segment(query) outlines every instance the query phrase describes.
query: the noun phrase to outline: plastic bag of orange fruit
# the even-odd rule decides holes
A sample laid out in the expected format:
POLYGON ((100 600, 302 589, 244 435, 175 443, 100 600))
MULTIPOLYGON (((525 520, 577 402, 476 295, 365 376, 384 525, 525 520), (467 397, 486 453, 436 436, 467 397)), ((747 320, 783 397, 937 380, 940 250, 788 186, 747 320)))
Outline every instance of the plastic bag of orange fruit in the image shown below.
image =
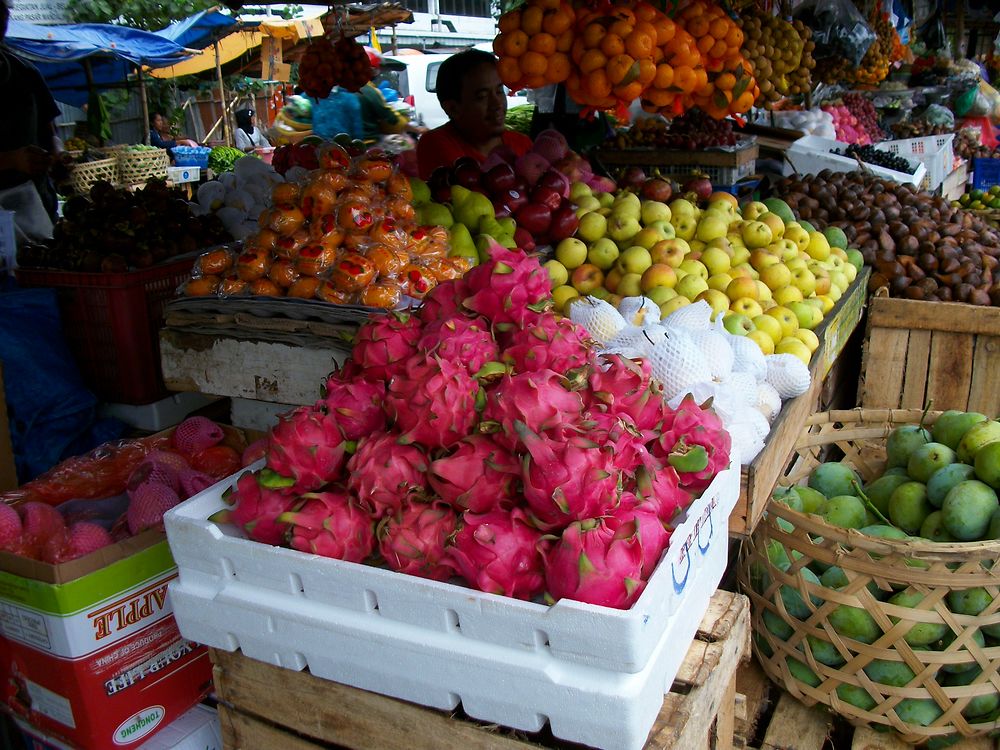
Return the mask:
POLYGON ((440 281, 463 275, 470 267, 468 259, 448 257, 449 244, 446 228, 416 226, 409 182, 385 152, 374 148, 352 159, 340 145, 330 144, 320 153, 320 169, 311 172, 304 184, 280 183, 273 188, 271 207, 260 214, 259 231, 246 240, 239 252, 217 247, 196 258, 191 278, 179 290, 186 296, 214 296, 287 297, 389 309, 407 305, 422 298, 440 281))
POLYGON ((332 43, 326 36, 314 39, 307 46, 299 63, 298 76, 298 84, 307 94, 316 98, 326 98, 334 86, 341 86, 349 91, 356 92, 373 78, 373 71, 370 60, 363 46, 351 38, 342 36, 332 43))

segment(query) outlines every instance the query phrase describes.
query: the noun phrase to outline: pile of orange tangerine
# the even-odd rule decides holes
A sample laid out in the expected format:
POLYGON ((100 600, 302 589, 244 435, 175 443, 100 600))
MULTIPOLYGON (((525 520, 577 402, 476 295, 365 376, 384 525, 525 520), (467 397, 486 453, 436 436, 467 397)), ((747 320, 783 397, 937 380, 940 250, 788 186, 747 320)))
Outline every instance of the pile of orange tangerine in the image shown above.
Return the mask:
POLYGON ((581 106, 601 110, 615 110, 620 117, 634 100, 640 99, 644 110, 676 116, 696 106, 718 119, 748 112, 759 92, 750 65, 742 55, 743 31, 718 5, 708 0, 688 1, 673 20, 644 0, 630 4, 575 9, 563 0, 528 0, 524 5, 501 16, 493 48, 499 58, 498 68, 502 82, 513 90, 565 82, 567 93, 581 106))

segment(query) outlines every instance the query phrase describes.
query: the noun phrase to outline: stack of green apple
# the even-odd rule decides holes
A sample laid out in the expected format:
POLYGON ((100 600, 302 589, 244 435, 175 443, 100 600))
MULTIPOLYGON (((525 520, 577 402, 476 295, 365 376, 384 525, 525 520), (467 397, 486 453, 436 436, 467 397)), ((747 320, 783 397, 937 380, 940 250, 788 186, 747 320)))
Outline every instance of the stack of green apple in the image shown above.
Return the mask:
POLYGON ((807 364, 820 342, 813 332, 853 281, 864 262, 859 251, 847 249, 846 235, 835 227, 820 233, 805 222, 797 222, 786 203, 774 198, 741 206, 727 193, 713 192, 704 209, 683 197, 668 203, 641 199, 632 192, 594 193, 586 184, 573 183, 570 196, 577 205, 581 223, 574 236, 558 243, 554 258, 546 264, 552 280, 555 303, 562 308, 577 295, 594 295, 615 304, 625 296, 647 296, 659 305, 663 316, 695 301, 705 300, 732 334, 749 336, 765 354, 792 353, 807 364))
MULTIPOLYGON (((852 529, 876 538, 947 543, 1000 540, 1000 423, 976 412, 943 411, 929 430, 921 425, 898 426, 887 436, 885 472, 865 485, 852 467, 840 461, 821 464, 812 471, 806 485, 778 488, 772 498, 796 511, 820 515, 829 525, 852 529)), ((957 634, 939 617, 914 616, 904 640, 915 651, 950 651, 950 656, 934 677, 944 687, 980 683, 981 667, 965 648, 1000 645, 1000 624, 983 625, 959 651, 950 646, 957 634)), ((938 594, 922 585, 910 585, 915 579, 904 571, 928 568, 928 562, 916 554, 907 560, 902 577, 886 567, 882 586, 871 580, 866 586, 875 599, 900 607, 916 607, 925 596, 938 594)), ((840 636, 873 645, 885 632, 868 609, 841 604, 827 615, 827 621, 840 636)), ((840 592, 851 585, 854 558, 845 555, 843 568, 813 561, 797 573, 811 584, 840 592)), ((952 588, 944 597, 949 612, 972 617, 993 609, 994 592, 981 588, 952 588)), ((870 681, 896 688, 908 687, 917 677, 904 662, 875 660, 863 667, 870 681)), ((905 722, 927 726, 943 713, 933 699, 906 699, 896 706, 897 715, 905 722)), ((1000 716, 1000 692, 989 690, 971 699, 961 713, 972 723, 992 722, 1000 716)), ((781 586, 777 591, 788 617, 806 620, 825 598, 813 595, 812 608, 793 586, 781 586)), ((810 636, 806 639, 813 657, 821 664, 837 668, 846 663, 845 655, 827 639, 810 636)), ((788 641, 798 623, 772 611, 763 610, 762 623, 776 639, 788 641)), ((786 571, 801 554, 773 538, 766 545, 770 565, 786 571)), ((845 683, 836 690, 841 700, 869 711, 879 702, 867 690, 845 683)), ((823 680, 803 662, 788 656, 787 665, 795 679, 816 686, 823 680)), ((750 567, 750 586, 760 594, 771 585, 765 566, 757 562, 750 567)), ((776 524, 789 533, 795 526, 784 513, 776 524)), ((757 644, 768 657, 774 650, 758 633, 757 644)))

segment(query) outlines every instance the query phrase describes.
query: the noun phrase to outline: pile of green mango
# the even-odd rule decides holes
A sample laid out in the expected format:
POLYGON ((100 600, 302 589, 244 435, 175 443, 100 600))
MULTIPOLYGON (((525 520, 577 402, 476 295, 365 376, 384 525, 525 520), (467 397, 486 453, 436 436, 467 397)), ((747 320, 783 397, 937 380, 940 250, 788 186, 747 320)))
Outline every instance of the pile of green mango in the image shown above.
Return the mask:
MULTIPOLYGON (((777 488, 772 499, 799 512, 819 515, 829 524, 880 538, 940 542, 963 542, 1000 539, 1000 423, 975 412, 946 411, 928 429, 920 425, 899 426, 887 436, 885 472, 865 484, 851 466, 841 462, 822 463, 811 472, 805 485, 777 488)), ((972 653, 960 648, 933 676, 944 687, 986 682, 961 712, 971 724, 983 724, 1000 719, 1000 696, 986 679, 972 653)), ((840 604, 827 615, 827 622, 849 645, 851 640, 866 644, 876 643, 884 631, 865 607, 840 604)), ((875 599, 903 607, 914 607, 922 601, 926 588, 914 586, 898 569, 887 572, 885 591, 871 580, 866 587, 875 599)), ((915 621, 904 637, 914 652, 945 650, 957 637, 947 623, 915 621)), ((814 559, 807 567, 796 566, 799 578, 816 586, 840 591, 856 576, 846 561, 843 567, 827 566, 814 559)), ((862 668, 870 681, 892 688, 906 687, 917 675, 904 661, 875 659, 862 668)), ((772 643, 789 641, 796 632, 793 621, 769 609, 761 609, 759 621, 771 636, 755 633, 756 646, 767 658, 773 655, 772 643)), ((951 613, 979 616, 994 600, 986 588, 950 589, 944 600, 951 613)), ((781 601, 786 616, 806 621, 825 599, 810 595, 811 605, 794 586, 782 585, 773 593, 771 602, 781 601)), ((901 720, 912 725, 929 726, 944 712, 934 700, 905 698, 894 709, 901 720)), ((809 635, 797 645, 802 652, 807 645, 817 663, 839 668, 858 652, 842 653, 830 640, 809 635)), ((769 565, 786 572, 803 554, 764 536, 769 565)), ((859 686, 843 683, 836 689, 841 701, 871 711, 882 699, 859 686)), ((749 586, 762 596, 774 590, 766 565, 754 560, 749 567, 749 586)), ((785 663, 794 679, 815 687, 823 681, 803 660, 788 655, 785 663)), ((1000 646, 1000 623, 981 626, 971 637, 981 647, 1000 646)), ((786 513, 775 522, 788 533, 795 527, 786 513)), ((925 561, 906 560, 911 567, 927 567, 925 561)), ((938 737, 932 746, 942 747, 951 742, 938 737)))

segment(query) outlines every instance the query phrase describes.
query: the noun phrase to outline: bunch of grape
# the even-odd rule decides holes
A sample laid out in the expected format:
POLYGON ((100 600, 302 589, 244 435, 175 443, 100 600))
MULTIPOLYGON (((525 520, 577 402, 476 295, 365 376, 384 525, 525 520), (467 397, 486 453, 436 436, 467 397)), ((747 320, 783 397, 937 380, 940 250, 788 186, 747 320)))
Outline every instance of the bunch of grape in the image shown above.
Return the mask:
POLYGON ((863 162, 886 168, 898 172, 909 174, 913 174, 916 168, 910 162, 896 154, 878 149, 871 145, 861 145, 851 144, 846 150, 836 149, 833 153, 859 159, 863 162))
POLYGON ((746 9, 741 15, 739 21, 745 36, 742 52, 752 65, 760 92, 757 103, 768 108, 785 96, 804 93, 810 89, 811 68, 815 65, 811 55, 814 45, 809 37, 812 33, 799 21, 792 23, 759 9, 746 9))

